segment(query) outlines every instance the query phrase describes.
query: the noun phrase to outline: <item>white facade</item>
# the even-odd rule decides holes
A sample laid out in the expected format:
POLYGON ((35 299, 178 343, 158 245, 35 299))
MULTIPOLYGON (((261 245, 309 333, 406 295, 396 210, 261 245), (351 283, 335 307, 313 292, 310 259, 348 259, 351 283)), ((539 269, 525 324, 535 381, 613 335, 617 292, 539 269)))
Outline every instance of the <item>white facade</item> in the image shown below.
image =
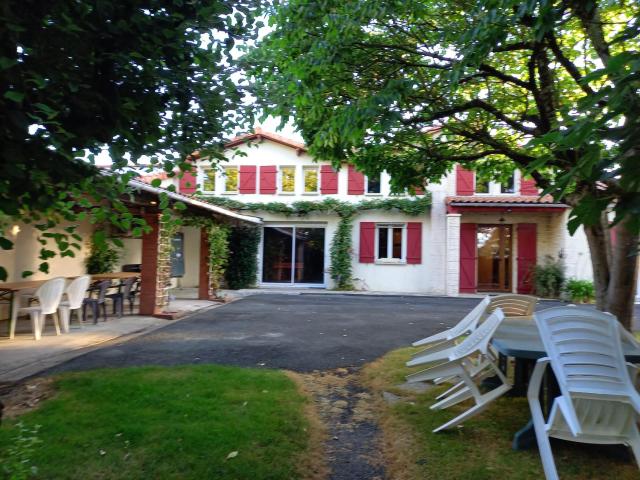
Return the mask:
MULTIPOLYGON (((461 268, 465 269, 461 254, 461 225, 467 223, 502 226, 512 225, 507 272, 510 280, 502 279, 509 291, 518 291, 519 238, 519 224, 535 224, 536 263, 541 263, 546 256, 563 257, 569 277, 591 279, 591 269, 588 248, 584 234, 580 230, 571 238, 566 227, 567 211, 564 206, 536 203, 535 198, 530 196, 528 205, 516 202, 520 192, 520 174, 515 175, 513 193, 501 193, 499 185, 489 185, 488 193, 472 195, 464 201, 486 202, 495 196, 512 197, 514 201, 503 206, 490 203, 486 208, 480 205, 452 207, 457 191, 457 172, 453 171, 438 184, 430 184, 427 188, 432 198, 431 208, 425 214, 413 217, 397 211, 361 211, 354 218, 352 236, 352 262, 354 283, 357 289, 376 291, 416 292, 457 296, 461 290, 461 268), (380 228, 398 228, 390 231, 388 239, 395 242, 402 236, 402 258, 382 260, 377 258, 370 262, 361 262, 361 221, 376 226, 374 251, 379 255, 380 228), (420 223, 420 262, 412 263, 407 260, 407 225, 420 223)), ((391 195, 388 174, 381 174, 379 193, 366 193, 369 180, 365 178, 365 193, 349 194, 349 170, 346 165, 338 171, 337 194, 320 193, 320 162, 316 163, 301 146, 275 135, 260 132, 250 137, 252 144, 238 142, 227 150, 227 162, 212 166, 205 160, 196 161, 197 173, 196 182, 202 194, 228 198, 244 202, 271 202, 320 201, 326 198, 355 203, 368 199, 387 198, 391 195), (240 193, 239 189, 232 191, 233 182, 227 183, 226 169, 231 167, 231 178, 234 169, 242 166, 256 167, 255 193, 240 193), (261 167, 274 167, 277 171, 277 188, 274 194, 261 193, 261 167), (310 169, 318 169, 318 191, 305 191, 305 173, 310 169), (291 181, 292 174, 295 180, 292 188, 291 181)), ((335 284, 330 277, 330 244, 340 220, 337 215, 314 213, 304 217, 293 217, 259 211, 252 213, 264 220, 264 228, 275 228, 294 236, 291 228, 324 228, 323 273, 320 280, 305 285, 332 288, 335 284)), ((260 285, 272 285, 264 278, 265 252, 264 237, 258 260, 260 285)), ((305 283, 287 282, 280 278, 278 285, 301 286, 305 283)), ((300 261, 288 259, 287 263, 293 270, 300 261)))

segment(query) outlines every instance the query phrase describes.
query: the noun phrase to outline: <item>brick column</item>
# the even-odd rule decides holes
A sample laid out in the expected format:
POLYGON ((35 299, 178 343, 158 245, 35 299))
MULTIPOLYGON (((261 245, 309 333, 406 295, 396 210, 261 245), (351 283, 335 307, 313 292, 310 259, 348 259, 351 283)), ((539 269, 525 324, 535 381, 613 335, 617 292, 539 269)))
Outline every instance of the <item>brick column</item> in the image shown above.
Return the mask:
POLYGON ((150 233, 144 233, 142 237, 142 254, 141 277, 140 304, 139 311, 141 315, 153 315, 161 312, 157 307, 158 262, 159 252, 159 214, 145 214, 144 218, 147 224, 151 229, 150 233))
POLYGON ((211 296, 209 266, 209 244, 206 229, 201 227, 200 232, 200 244, 199 267, 199 278, 198 299, 203 300, 210 300, 211 296))
POLYGON ((461 214, 447 214, 446 219, 446 282, 445 286, 447 295, 452 296, 459 296, 460 254, 460 232, 461 214))

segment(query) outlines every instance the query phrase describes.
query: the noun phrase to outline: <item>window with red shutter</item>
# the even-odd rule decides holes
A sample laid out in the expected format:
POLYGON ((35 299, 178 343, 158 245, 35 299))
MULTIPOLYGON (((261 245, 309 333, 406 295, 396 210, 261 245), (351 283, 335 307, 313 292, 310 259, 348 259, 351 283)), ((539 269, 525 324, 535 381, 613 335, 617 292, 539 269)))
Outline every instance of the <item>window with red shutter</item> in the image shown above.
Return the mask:
POLYGON ((474 195, 475 189, 475 172, 466 169, 459 164, 456 167, 456 194, 462 196, 469 196, 474 195))
POLYGON ((260 166, 260 194, 275 194, 277 189, 277 166, 260 166))
POLYGON ((375 244, 375 238, 376 226, 374 222, 360 222, 359 254, 359 263, 374 263, 375 256, 374 252, 375 244))
POLYGON ((196 177, 194 171, 195 169, 192 165, 190 171, 185 171, 179 181, 179 192, 183 194, 192 194, 196 192, 197 188, 197 184, 196 177))
POLYGON ((422 242, 422 222, 409 222, 407 225, 407 235, 406 260, 407 264, 421 264, 422 242))
POLYGON ((365 175, 359 172, 351 165, 349 165, 348 170, 348 195, 364 195, 364 185, 365 181, 364 176, 365 175))
POLYGON ((256 194, 256 173, 257 167, 255 166, 243 165, 239 167, 239 194, 256 194))
POLYGON ((321 186, 320 188, 321 194, 338 194, 338 172, 334 170, 331 165, 322 165, 320 170, 321 182, 321 186))
POLYGON ((531 178, 525 178, 523 175, 520 182, 520 195, 538 195, 538 189, 535 180, 531 178))

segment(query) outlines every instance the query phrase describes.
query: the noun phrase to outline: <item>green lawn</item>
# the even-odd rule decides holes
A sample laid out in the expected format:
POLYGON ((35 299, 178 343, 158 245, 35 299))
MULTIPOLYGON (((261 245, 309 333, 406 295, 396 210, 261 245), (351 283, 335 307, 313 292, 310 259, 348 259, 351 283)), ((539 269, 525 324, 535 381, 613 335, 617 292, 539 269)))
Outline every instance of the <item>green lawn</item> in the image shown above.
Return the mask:
MULTIPOLYGON (((377 392, 388 391, 404 397, 404 401, 391 406, 380 404, 380 413, 391 464, 392 478, 399 480, 421 480, 425 478, 443 480, 482 480, 486 479, 537 480, 544 478, 537 448, 516 452, 511 449, 513 434, 529 420, 528 404, 525 398, 503 398, 494 403, 485 413, 464 423, 463 427, 447 432, 435 434, 431 431, 470 406, 469 402, 441 411, 433 411, 428 408, 443 389, 439 387, 422 394, 409 394, 393 387, 404 382, 404 377, 410 370, 403 365, 415 349, 406 348, 392 352, 365 368, 363 374, 364 382, 377 392)), ((564 443, 553 447, 560 478, 568 480, 606 479, 627 480, 639 478, 636 462, 613 458, 612 449, 564 443)))
POLYGON ((259 480, 299 478, 301 460, 307 448, 307 422, 303 413, 306 401, 298 392, 293 382, 283 372, 215 366, 184 366, 168 368, 154 367, 98 370, 61 375, 56 382, 57 394, 36 410, 4 423, 0 430, 0 465, 9 465, 7 446, 14 444, 19 433, 18 420, 29 430, 40 424, 37 436, 39 440, 30 459, 38 470, 36 478, 77 479, 235 479, 259 480))

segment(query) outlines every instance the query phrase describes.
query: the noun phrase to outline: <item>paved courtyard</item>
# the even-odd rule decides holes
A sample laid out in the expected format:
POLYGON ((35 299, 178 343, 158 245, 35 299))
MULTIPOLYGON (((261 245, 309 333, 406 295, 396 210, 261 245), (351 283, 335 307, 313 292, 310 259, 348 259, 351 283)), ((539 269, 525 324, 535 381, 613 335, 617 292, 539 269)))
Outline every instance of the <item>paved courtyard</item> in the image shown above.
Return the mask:
MULTIPOLYGON (((480 300, 473 298, 450 298, 403 296, 328 295, 316 294, 289 295, 271 294, 267 295, 254 295, 215 309, 200 312, 189 318, 126 342, 115 341, 106 347, 76 358, 54 368, 49 372, 138 365, 173 365, 195 363, 215 363, 251 367, 283 368, 303 372, 361 365, 377 358, 389 351, 453 325, 480 300)), ((553 306, 554 302, 543 302, 542 308, 553 306)))

